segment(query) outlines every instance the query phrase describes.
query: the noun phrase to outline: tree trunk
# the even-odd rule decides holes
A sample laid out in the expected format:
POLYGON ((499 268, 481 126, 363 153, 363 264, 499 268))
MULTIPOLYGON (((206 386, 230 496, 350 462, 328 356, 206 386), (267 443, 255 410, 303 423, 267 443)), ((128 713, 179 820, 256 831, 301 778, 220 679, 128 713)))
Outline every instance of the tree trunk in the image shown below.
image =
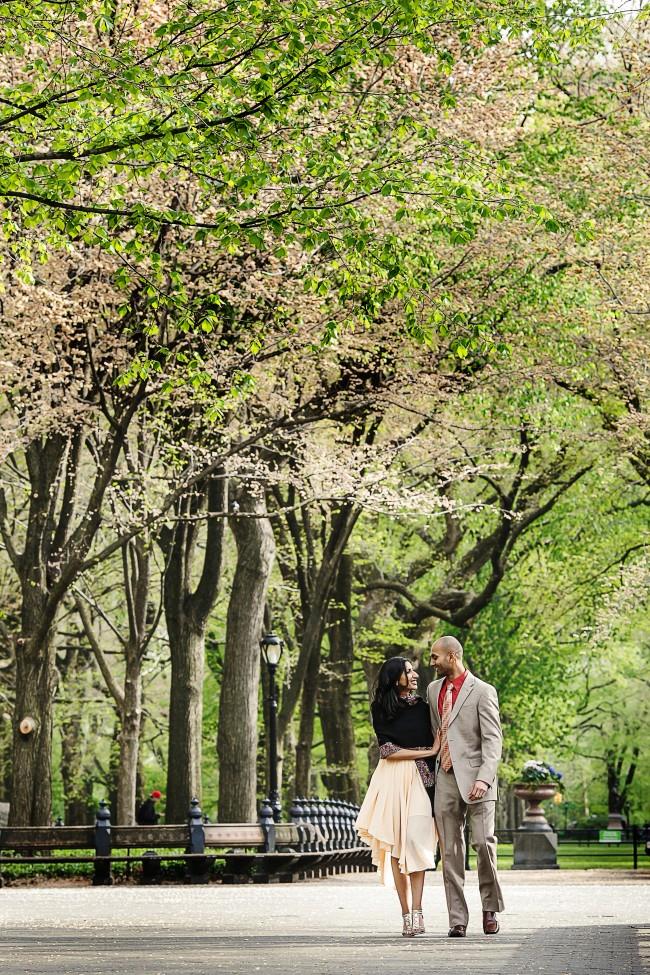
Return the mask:
POLYGON ((589 818, 591 814, 589 791, 590 780, 587 775, 587 773, 583 771, 581 787, 582 791, 581 790, 583 805, 583 815, 585 819, 589 818))
POLYGON ((57 676, 54 651, 49 641, 34 645, 27 638, 24 642, 28 645, 17 655, 16 668, 16 694, 14 718, 12 777, 12 789, 9 824, 18 826, 31 825, 49 825, 51 817, 51 796, 52 774, 51 760, 54 696, 57 684, 57 676), (32 718, 35 724, 34 730, 24 734, 20 729, 21 721, 32 718))
POLYGON ((13 716, 15 709, 15 641, 20 625, 18 613, 14 610, 19 606, 19 599, 5 590, 3 610, 5 615, 0 620, 0 802, 10 803, 13 736, 13 716))
POLYGON ((86 689, 88 671, 93 659, 78 648, 70 649, 58 666, 61 689, 68 702, 59 706, 57 716, 60 730, 61 752, 60 769, 63 787, 63 819, 66 825, 73 826, 88 825, 92 820, 92 802, 93 770, 88 767, 88 756, 94 754, 96 738, 93 734, 92 719, 84 721, 82 698, 86 689))
POLYGON ((342 555, 361 510, 345 503, 336 511, 323 553, 320 566, 307 586, 308 590, 301 595, 302 613, 301 645, 297 660, 293 669, 290 682, 285 689, 278 718, 279 736, 284 737, 292 720, 295 709, 302 692, 302 688, 312 655, 320 652, 333 583, 342 555))
MULTIPOLYGON (((385 652, 385 647, 383 643, 373 643, 371 635, 374 629, 381 626, 381 618, 390 614, 398 598, 393 593, 376 589, 368 589, 358 614, 357 623, 357 628, 369 635, 369 643, 367 635, 365 650, 371 649, 378 652, 385 652)), ((370 703, 372 699, 376 680, 381 664, 364 656, 362 663, 367 685, 368 697, 368 716, 370 719, 370 703)), ((367 751, 368 761, 368 782, 377 765, 379 758, 379 748, 374 731, 370 737, 367 751)))
POLYGON ((343 555, 337 575, 334 593, 334 604, 330 610, 329 645, 329 657, 320 674, 319 711, 325 746, 328 770, 322 777, 328 792, 335 797, 357 803, 360 799, 360 785, 356 762, 356 750, 351 705, 352 675, 354 656, 352 617, 352 595, 353 559, 351 555, 343 555))
POLYGON ((168 628, 171 652, 171 676, 169 730, 169 745, 166 796, 166 823, 180 823, 186 821, 191 799, 201 795, 201 774, 204 656, 205 627, 196 628, 190 618, 184 615, 174 629, 168 628))
POLYGON ((260 655, 259 642, 263 623, 265 599, 275 552, 275 543, 270 521, 262 516, 267 512, 264 497, 257 497, 244 489, 239 496, 240 514, 230 520, 237 547, 237 563, 228 607, 226 641, 220 699, 217 751, 219 764, 219 820, 223 822, 255 822, 257 818, 257 797, 256 763, 258 731, 258 706, 260 671, 260 655), (257 517, 246 517, 247 513, 257 517))
POLYGON ((607 764, 608 811, 611 813, 623 814, 623 798, 620 787, 620 779, 617 767, 617 763, 614 757, 608 758, 607 764))
POLYGON ((9 802, 11 790, 11 754, 12 748, 11 721, 4 718, 4 714, 0 711, 0 802, 9 802))
POLYGON ((88 825, 92 820, 92 774, 85 764, 84 740, 79 713, 70 713, 66 719, 61 722, 61 775, 63 784, 64 800, 63 818, 66 825, 73 826, 88 825))
POLYGON ((150 621, 150 567, 151 547, 148 539, 138 536, 122 547, 123 589, 129 635, 123 637, 116 626, 113 630, 120 640, 124 652, 125 668, 123 687, 119 686, 103 651, 101 638, 95 630, 86 603, 79 593, 75 594, 76 606, 99 670, 115 703, 119 722, 119 732, 117 739, 116 760, 114 793, 111 797, 111 808, 115 823, 122 825, 134 825, 135 816, 142 710, 142 663, 159 617, 155 612, 150 621))
POLYGON ((298 741, 295 754, 296 760, 294 791, 297 796, 307 796, 312 792, 311 781, 311 764, 315 713, 318 696, 321 649, 319 644, 312 652, 304 679, 301 702, 300 723, 298 741))
MULTIPOLYGON (((363 660, 363 667, 366 678, 368 693, 368 711, 370 714, 370 702, 372 701, 373 691, 379 670, 381 665, 368 660, 363 660)), ((375 734, 372 729, 367 749, 368 771, 368 783, 377 765, 379 760, 379 745, 375 734)))
POLYGON ((161 531, 160 543, 165 555, 164 609, 170 645, 171 671, 168 760, 165 817, 167 823, 178 823, 186 821, 191 799, 195 796, 200 798, 202 789, 201 774, 204 667, 205 663, 205 636, 207 621, 217 596, 221 572, 224 528, 227 505, 227 482, 220 471, 206 484, 197 486, 194 495, 181 501, 177 507, 179 521, 173 531, 161 531), (196 589, 192 590, 196 534, 196 522, 192 520, 207 505, 208 514, 216 516, 208 519, 207 533, 201 577, 196 589))
POLYGON ((9 823, 16 826, 49 825, 51 817, 51 792, 52 776, 51 761, 54 695, 57 683, 56 661, 52 632, 55 614, 50 605, 50 585, 52 581, 49 562, 55 525, 56 486, 61 472, 67 443, 59 435, 43 441, 31 443, 25 451, 31 491, 24 550, 22 554, 8 550, 21 584, 21 633, 17 642, 16 665, 16 691, 13 730, 12 789, 9 823), (25 733, 20 730, 21 722, 30 717, 35 723, 34 730, 25 733))
POLYGON ((116 815, 118 800, 119 777, 120 773, 119 763, 120 759, 120 744, 121 720, 117 712, 114 717, 112 734, 110 745, 108 767, 108 776, 105 785, 107 791, 108 803, 112 818, 116 815))
POLYGON ((58 609, 83 567, 85 558, 100 525, 102 502, 114 471, 129 423, 137 407, 138 399, 134 398, 118 422, 112 425, 104 441, 94 454, 96 473, 89 489, 85 510, 74 529, 72 524, 82 439, 80 428, 68 436, 56 434, 30 442, 24 453, 30 484, 30 498, 23 552, 17 552, 8 523, 6 496, 0 487, 0 531, 10 559, 21 584, 21 636, 17 642, 16 667, 16 705, 14 724, 10 825, 48 825, 51 817, 52 739, 54 696, 57 681, 53 634, 58 609), (20 732, 20 722, 28 715, 36 721, 35 730, 27 734, 20 732))
POLYGON ((140 725, 142 709, 142 692, 141 659, 137 655, 127 660, 124 687, 124 704, 121 716, 119 776, 117 786, 117 802, 116 825, 134 825, 137 790, 137 782, 140 736, 140 725))
MULTIPOLYGON (((279 739, 279 753, 280 759, 278 772, 279 788, 282 789, 283 783, 287 783, 285 791, 290 794, 287 797, 291 799, 298 794, 295 790, 296 758, 297 743, 296 738, 296 732, 294 726, 290 725, 283 737, 279 739), (295 788, 290 788, 293 782, 295 788)), ((267 776, 268 774, 268 762, 267 764, 267 776)))
POLYGON ((624 815, 630 788, 635 776, 640 748, 635 745, 631 751, 631 756, 626 773, 624 773, 624 763, 627 756, 625 750, 618 754, 612 751, 606 752, 606 762, 608 797, 608 810, 610 814, 624 815))
POLYGON ((136 787, 135 791, 136 803, 136 808, 139 803, 139 798, 144 795, 144 791, 146 779, 143 757, 143 753, 146 742, 146 713, 145 715, 144 705, 142 706, 139 729, 139 737, 138 754, 136 774, 136 787))

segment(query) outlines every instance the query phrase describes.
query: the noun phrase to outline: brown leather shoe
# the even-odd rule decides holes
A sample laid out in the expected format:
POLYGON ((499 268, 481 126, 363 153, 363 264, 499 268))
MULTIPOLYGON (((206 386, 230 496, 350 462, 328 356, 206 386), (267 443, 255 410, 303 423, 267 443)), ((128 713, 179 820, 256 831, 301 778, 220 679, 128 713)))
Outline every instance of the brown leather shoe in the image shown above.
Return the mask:
POLYGON ((500 929, 499 923, 495 912, 491 911, 483 911, 483 930, 486 935, 490 935, 497 934, 500 929))
POLYGON ((466 926, 461 924, 457 924, 450 928, 448 933, 448 937, 453 938, 462 938, 466 937, 466 926))

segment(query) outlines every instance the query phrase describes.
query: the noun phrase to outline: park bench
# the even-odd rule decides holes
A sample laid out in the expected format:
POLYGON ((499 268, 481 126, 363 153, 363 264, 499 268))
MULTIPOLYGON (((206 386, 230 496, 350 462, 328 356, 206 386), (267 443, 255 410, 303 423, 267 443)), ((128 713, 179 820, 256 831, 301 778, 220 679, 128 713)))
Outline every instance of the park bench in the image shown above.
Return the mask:
POLYGON ((2 882, 2 866, 8 864, 93 863, 93 885, 112 883, 111 867, 113 863, 141 864, 143 882, 154 883, 160 879, 160 866, 163 861, 185 862, 187 882, 207 882, 211 866, 216 859, 223 861, 222 883, 290 881, 351 870, 371 869, 369 848, 360 844, 352 829, 357 807, 334 800, 296 800, 291 808, 292 823, 275 823, 269 802, 262 803, 259 823, 237 824, 213 824, 203 820, 198 800, 193 799, 187 824, 160 826, 111 826, 109 809, 101 802, 94 826, 7 827, 0 830, 0 886, 2 882), (144 853, 130 852, 145 849, 144 853))

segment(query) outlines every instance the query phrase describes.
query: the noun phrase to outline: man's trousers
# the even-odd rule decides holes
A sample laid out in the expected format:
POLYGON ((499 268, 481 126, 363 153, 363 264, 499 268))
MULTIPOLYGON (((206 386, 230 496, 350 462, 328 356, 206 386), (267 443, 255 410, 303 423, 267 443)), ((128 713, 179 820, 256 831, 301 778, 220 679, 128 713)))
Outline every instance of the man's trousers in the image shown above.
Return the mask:
POLYGON ((450 927, 468 924, 468 911, 464 893, 465 865, 465 843, 464 830, 466 818, 469 819, 473 848, 477 855, 478 879, 483 911, 501 912, 505 909, 497 872, 497 841, 494 834, 496 802, 492 800, 467 804, 459 793, 454 771, 446 772, 440 768, 436 778, 434 808, 443 866, 443 878, 449 915, 450 927))

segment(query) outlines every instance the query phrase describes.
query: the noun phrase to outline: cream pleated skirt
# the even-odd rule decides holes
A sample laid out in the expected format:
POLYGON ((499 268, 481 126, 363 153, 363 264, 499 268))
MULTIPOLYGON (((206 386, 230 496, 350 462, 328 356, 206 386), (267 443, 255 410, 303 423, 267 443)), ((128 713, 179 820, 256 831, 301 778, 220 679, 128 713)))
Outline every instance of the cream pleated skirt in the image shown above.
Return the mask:
POLYGON ((430 800, 414 761, 381 759, 374 772, 354 826, 361 839, 370 846, 373 865, 377 866, 382 884, 393 885, 390 857, 398 859, 400 872, 407 874, 435 867, 436 833, 430 800))

